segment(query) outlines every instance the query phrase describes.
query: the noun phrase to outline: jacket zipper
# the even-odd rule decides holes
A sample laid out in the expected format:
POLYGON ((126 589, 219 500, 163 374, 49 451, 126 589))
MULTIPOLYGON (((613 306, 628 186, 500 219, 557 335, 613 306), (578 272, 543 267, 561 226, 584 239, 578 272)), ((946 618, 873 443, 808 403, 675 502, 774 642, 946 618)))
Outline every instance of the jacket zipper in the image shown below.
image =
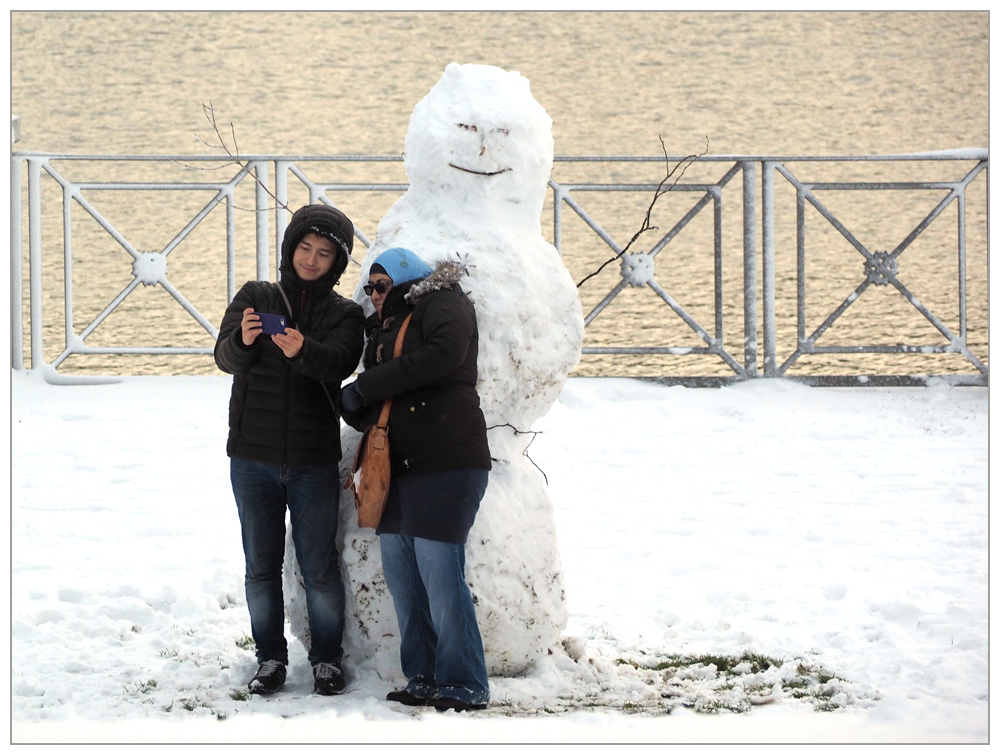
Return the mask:
MULTIPOLYGON (((285 361, 282 355, 282 363, 285 369, 285 387, 284 394, 285 398, 283 430, 284 434, 283 441, 283 466, 288 466, 289 446, 289 428, 291 419, 290 412, 291 405, 292 375, 292 366, 285 361)), ((289 316, 292 321, 293 327, 298 327, 298 323, 293 312, 289 312, 289 316)), ((300 300, 300 315, 304 302, 300 300)), ((304 299, 304 290, 301 295, 304 299)))
POLYGON ((288 466, 289 445, 289 435, 291 394, 292 383, 291 376, 292 370, 290 365, 284 363, 285 371, 285 388, 284 392, 285 396, 284 419, 283 456, 282 466, 288 466))

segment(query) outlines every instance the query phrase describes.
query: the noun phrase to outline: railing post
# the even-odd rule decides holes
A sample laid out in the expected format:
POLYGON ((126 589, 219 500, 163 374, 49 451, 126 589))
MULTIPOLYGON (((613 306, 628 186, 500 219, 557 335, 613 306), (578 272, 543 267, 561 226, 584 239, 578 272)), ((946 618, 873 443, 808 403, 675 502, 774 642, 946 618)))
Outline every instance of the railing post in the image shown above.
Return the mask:
POLYGON ((257 280, 269 280, 269 248, 268 227, 269 197, 266 190, 268 185, 269 177, 268 163, 263 160, 255 164, 256 186, 256 272, 257 280))
POLYGON ((63 267, 64 289, 64 323, 65 343, 67 350, 71 348, 74 338, 73 303, 72 215, 72 200, 76 187, 65 187, 63 191, 63 267))
POLYGON ((11 274, 11 365, 13 370, 24 371, 23 350, 22 247, 22 159, 16 156, 11 157, 11 218, 10 235, 11 243, 10 252, 11 274))
POLYGON ((756 164, 751 161, 743 161, 741 165, 743 173, 743 227, 744 281, 744 365, 747 376, 751 378, 758 377, 757 352, 757 308, 756 275, 756 164))
MULTIPOLYGON (((277 271, 280 271, 281 261, 281 247, 287 226, 288 220, 288 213, 285 209, 288 203, 287 192, 287 176, 290 164, 286 161, 275 161, 275 194, 277 201, 275 210, 276 216, 276 247, 275 251, 277 271)), ((276 272, 276 277, 280 275, 280 272, 276 272)))
POLYGON ((236 288, 236 271, 235 267, 236 249, 235 196, 231 189, 226 195, 227 259, 227 302, 231 302, 235 298, 236 288))
POLYGON ((967 347, 967 285, 966 262, 966 194, 964 186, 958 196, 958 271, 960 338, 963 345, 967 347))
POLYGON ((41 197, 40 180, 41 167, 39 158, 28 159, 29 227, 30 332, 31 346, 31 369, 40 369, 44 363, 43 340, 42 277, 41 197))
POLYGON ((720 343, 724 341, 725 330, 723 312, 724 307, 723 298, 723 252, 722 193, 720 187, 713 187, 712 191, 714 224, 713 232, 714 240, 715 315, 715 337, 720 343))
POLYGON ((774 163, 762 160, 762 256, 763 298, 764 377, 777 377, 775 318, 775 281, 774 258, 774 204, 773 185, 774 163))
POLYGON ((562 189, 556 182, 550 180, 549 183, 553 191, 553 244, 560 256, 562 256, 562 189))
POLYGON ((801 347, 806 338, 806 248, 805 225, 806 219, 805 214, 806 206, 805 193, 801 187, 796 190, 796 218, 797 288, 796 292, 797 348, 801 347))

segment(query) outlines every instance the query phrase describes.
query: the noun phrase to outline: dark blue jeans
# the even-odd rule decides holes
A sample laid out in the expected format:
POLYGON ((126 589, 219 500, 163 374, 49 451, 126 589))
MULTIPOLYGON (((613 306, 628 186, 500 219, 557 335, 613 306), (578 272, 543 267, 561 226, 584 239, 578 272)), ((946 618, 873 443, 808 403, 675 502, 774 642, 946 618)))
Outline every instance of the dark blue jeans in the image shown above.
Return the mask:
POLYGON ((394 534, 381 534, 379 538, 384 574, 393 602, 399 624, 401 639, 400 655, 402 671, 408 680, 407 691, 421 698, 446 697, 473 704, 489 702, 489 689, 483 646, 469 588, 465 580, 465 545, 394 534))
POLYGON ((304 580, 311 638, 310 662, 341 663, 344 625, 345 599, 336 545, 340 486, 337 464, 296 467, 279 466, 234 458, 231 462, 231 480, 239 514, 246 565, 246 595, 258 662, 272 659, 288 664, 287 643, 284 634, 284 605, 282 589, 282 570, 285 547, 285 511, 289 511, 296 556, 304 580))

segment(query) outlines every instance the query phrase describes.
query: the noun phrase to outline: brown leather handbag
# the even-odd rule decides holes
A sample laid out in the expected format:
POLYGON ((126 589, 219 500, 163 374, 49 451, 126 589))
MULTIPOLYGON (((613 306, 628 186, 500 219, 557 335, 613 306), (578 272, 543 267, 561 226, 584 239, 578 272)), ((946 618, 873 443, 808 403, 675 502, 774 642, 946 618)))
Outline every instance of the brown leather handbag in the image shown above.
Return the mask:
MULTIPOLYGON (((387 500, 391 478, 391 468, 387 425, 393 398, 384 400, 377 423, 366 430, 363 434, 356 453, 350 477, 344 487, 352 489, 358 514, 358 527, 377 528, 387 500)), ((404 336, 412 315, 408 315, 402 324, 395 342, 393 358, 401 356, 404 336)))

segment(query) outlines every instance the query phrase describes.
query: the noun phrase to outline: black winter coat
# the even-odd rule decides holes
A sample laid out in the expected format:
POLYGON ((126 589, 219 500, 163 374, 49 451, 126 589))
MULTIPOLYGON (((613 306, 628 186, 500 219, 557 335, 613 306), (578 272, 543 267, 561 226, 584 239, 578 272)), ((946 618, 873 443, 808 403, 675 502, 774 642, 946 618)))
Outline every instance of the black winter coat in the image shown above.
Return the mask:
POLYGON ((474 306, 458 285, 459 267, 453 263, 442 263, 428 278, 394 287, 385 300, 381 323, 375 314, 367 321, 368 341, 364 357, 365 371, 358 377, 358 386, 370 406, 356 413, 344 412, 344 420, 361 431, 375 422, 384 400, 393 397, 388 425, 393 475, 464 469, 491 469, 491 461, 485 423, 477 391, 478 328, 474 306), (413 312, 404 340, 402 357, 393 360, 394 343, 406 315, 413 312))
POLYGON ((248 281, 237 294, 224 315, 215 349, 215 359, 219 369, 234 375, 229 411, 230 428, 227 450, 228 456, 277 465, 298 466, 336 463, 341 457, 339 418, 330 402, 338 401, 341 382, 355 371, 362 353, 364 320, 362 307, 331 290, 347 264, 346 251, 326 275, 315 281, 301 281, 293 270, 290 259, 296 243, 309 229, 290 224, 286 232, 280 284, 263 281, 248 281), (289 360, 268 335, 259 335, 251 347, 243 345, 241 325, 244 309, 289 316, 289 324, 306 336, 300 352, 289 360), (278 289, 281 284, 294 309, 290 314, 278 289))

